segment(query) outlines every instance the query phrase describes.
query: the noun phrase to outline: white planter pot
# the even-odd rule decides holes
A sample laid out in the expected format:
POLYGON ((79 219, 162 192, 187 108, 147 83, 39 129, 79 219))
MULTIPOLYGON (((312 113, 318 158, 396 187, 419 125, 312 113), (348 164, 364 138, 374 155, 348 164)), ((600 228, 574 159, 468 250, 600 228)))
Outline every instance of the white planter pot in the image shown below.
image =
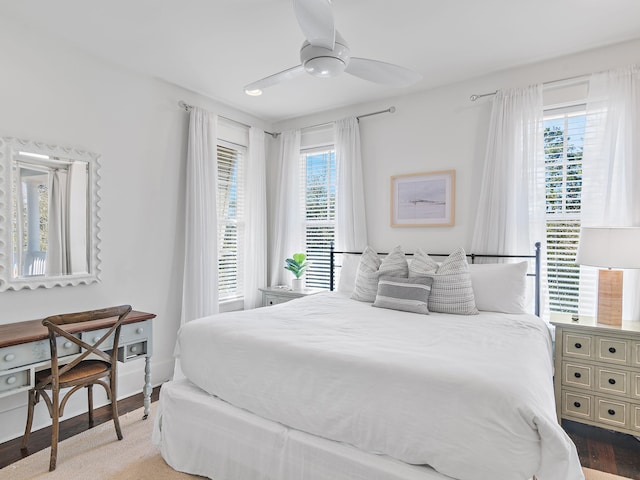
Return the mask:
POLYGON ((292 290, 295 291, 299 292, 304 290, 304 279, 302 278, 294 278, 292 281, 292 290))

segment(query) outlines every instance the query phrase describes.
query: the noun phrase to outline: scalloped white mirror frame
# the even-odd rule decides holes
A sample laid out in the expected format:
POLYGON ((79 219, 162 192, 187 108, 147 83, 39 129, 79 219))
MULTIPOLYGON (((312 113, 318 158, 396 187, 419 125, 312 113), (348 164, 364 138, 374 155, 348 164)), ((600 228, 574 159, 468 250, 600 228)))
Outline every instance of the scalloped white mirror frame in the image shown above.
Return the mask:
POLYGON ((100 196, 99 155, 94 153, 70 147, 64 147, 9 137, 2 137, 0 141, 0 292, 8 290, 34 289, 39 287, 50 288, 56 286, 75 286, 81 284, 88 284, 99 281, 101 256, 100 255, 100 223, 99 206, 100 196), (88 237, 88 273, 53 276, 34 276, 13 278, 12 273, 12 234, 11 230, 12 206, 11 192, 12 172, 11 164, 13 155, 19 151, 87 162, 89 166, 88 193, 90 213, 90 220, 87 224, 90 231, 88 237))

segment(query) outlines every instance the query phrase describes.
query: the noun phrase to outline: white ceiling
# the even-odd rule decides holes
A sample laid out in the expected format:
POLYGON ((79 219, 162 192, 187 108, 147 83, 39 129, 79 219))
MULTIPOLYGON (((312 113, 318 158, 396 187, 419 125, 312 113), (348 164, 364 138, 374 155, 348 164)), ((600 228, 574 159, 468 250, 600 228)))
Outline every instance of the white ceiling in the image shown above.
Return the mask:
POLYGON ((276 121, 348 105, 391 97, 477 76, 495 71, 640 37, 640 0, 333 0, 333 11, 337 28, 348 42, 353 56, 371 58, 401 65, 421 73, 424 81, 414 86, 399 90, 377 85, 346 74, 332 79, 318 79, 306 75, 267 89, 261 97, 249 97, 243 93, 243 85, 299 64, 299 50, 304 38, 293 15, 292 0, 0 0, 0 15, 25 23, 67 40, 79 48, 122 66, 157 77, 212 98, 268 121, 276 121))

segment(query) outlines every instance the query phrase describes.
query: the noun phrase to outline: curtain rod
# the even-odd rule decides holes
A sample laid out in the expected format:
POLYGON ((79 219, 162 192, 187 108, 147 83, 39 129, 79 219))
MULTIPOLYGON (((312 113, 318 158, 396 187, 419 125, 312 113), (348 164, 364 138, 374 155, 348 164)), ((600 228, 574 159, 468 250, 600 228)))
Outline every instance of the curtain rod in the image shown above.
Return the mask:
MULTIPOLYGON (((179 107, 189 113, 194 106, 188 104, 181 100, 177 103, 179 107)), ((251 126, 230 118, 219 115, 222 118, 229 121, 245 127, 250 128, 251 126)), ((264 130, 264 133, 269 135, 273 137, 273 138, 277 138, 280 134, 279 132, 271 132, 264 130)))
MULTIPOLYGON (((558 83, 565 82, 573 80, 582 79, 586 79, 589 75, 578 75, 574 76, 558 79, 546 82, 543 83, 543 86, 549 86, 558 83)), ((489 93, 479 94, 472 94, 470 97, 470 101, 475 101, 483 97, 496 95, 499 91, 497 90, 489 93)))
MULTIPOLYGON (((356 116, 356 118, 359 122, 363 118, 367 117, 381 114, 386 113, 394 113, 397 109, 393 106, 386 109, 356 116)), ((301 130, 313 128, 328 125, 335 123, 335 121, 331 121, 318 124, 302 127, 300 128, 301 130)))

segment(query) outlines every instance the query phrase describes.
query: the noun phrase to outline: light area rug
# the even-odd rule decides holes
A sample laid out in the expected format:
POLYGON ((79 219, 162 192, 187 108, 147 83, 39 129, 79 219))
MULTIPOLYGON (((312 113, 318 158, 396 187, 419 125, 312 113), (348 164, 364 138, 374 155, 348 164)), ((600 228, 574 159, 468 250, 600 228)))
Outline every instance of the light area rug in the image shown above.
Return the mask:
MULTIPOLYGON (((202 479, 203 477, 185 474, 174 470, 165 463, 158 451, 151 443, 151 435, 156 404, 153 403, 149 418, 142 421, 143 409, 136 410, 121 416, 120 421, 124 437, 121 442, 116 439, 115 430, 112 422, 107 422, 59 443, 57 467, 53 473, 48 471, 50 448, 45 449, 0 470, 0 480, 28 480, 32 479, 53 480, 118 480, 177 480, 202 479)), ((629 480, 624 477, 584 468, 586 480, 629 480)))

